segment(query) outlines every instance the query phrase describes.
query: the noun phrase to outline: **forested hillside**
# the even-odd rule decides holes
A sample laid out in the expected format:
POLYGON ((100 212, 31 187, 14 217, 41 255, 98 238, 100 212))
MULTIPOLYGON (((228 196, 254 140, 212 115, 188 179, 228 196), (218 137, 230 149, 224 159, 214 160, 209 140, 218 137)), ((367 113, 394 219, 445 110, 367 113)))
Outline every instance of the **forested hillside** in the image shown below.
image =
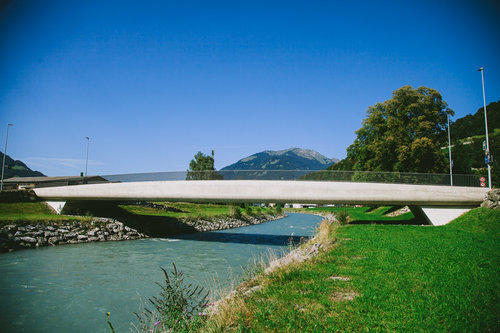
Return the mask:
MULTIPOLYGON (((21 161, 12 159, 9 155, 6 155, 5 164, 4 179, 15 177, 25 177, 46 176, 38 171, 34 171, 29 168, 21 161)), ((1 151, 0 154, 0 163, 2 163, 4 155, 1 151)))

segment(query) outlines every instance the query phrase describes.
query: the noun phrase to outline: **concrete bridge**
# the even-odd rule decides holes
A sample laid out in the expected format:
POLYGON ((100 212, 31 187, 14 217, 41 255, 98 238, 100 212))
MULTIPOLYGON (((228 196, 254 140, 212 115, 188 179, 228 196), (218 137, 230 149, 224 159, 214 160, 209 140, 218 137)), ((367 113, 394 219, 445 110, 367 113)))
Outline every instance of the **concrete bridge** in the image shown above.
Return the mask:
POLYGON ((436 225, 445 224, 481 203, 487 191, 485 188, 426 185, 420 185, 323 181, 284 181, 262 180, 219 180, 197 181, 156 181, 81 185, 33 189, 37 196, 46 201, 57 210, 61 210, 67 200, 105 200, 178 201, 232 202, 281 203, 358 204, 369 205, 409 205, 414 214, 426 219, 430 223, 436 225))

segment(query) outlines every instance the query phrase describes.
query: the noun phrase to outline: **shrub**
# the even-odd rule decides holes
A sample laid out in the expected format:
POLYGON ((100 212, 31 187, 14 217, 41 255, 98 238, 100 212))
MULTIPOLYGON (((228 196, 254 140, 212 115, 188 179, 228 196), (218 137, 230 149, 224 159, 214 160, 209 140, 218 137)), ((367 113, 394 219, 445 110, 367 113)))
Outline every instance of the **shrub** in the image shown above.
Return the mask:
POLYGON ((246 205, 245 209, 245 213, 250 216, 252 216, 254 213, 252 207, 250 205, 246 205))
POLYGON ((282 214, 283 210, 282 208, 282 204, 277 204, 276 207, 276 213, 278 214, 282 214))
POLYGON ((154 328, 166 329, 173 332, 182 331, 189 331, 201 322, 205 315, 204 311, 208 304, 208 290, 205 294, 203 287, 195 286, 191 284, 186 285, 182 272, 178 271, 174 263, 172 263, 174 270, 168 273, 164 268, 160 267, 164 274, 165 282, 163 284, 156 282, 156 284, 162 289, 158 297, 154 296, 148 300, 151 305, 153 305, 153 309, 145 308, 141 314, 135 313, 139 320, 139 324, 142 331, 149 331, 154 328))
POLYGON ((343 209, 343 210, 336 211, 334 214, 337 221, 342 225, 348 224, 350 221, 351 220, 349 212, 347 210, 343 209))
POLYGON ((236 206, 231 206, 229 210, 229 214, 233 217, 237 219, 239 219, 243 216, 242 215, 240 207, 236 206))

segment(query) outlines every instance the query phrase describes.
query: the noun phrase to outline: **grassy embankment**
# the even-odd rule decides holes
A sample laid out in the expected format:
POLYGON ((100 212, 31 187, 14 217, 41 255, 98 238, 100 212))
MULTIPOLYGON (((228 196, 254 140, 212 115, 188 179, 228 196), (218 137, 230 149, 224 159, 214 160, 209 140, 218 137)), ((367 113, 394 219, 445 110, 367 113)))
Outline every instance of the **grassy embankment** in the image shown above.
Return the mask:
MULTIPOLYGON (((206 204, 198 203, 176 202, 166 202, 157 204, 161 205, 165 205, 165 209, 160 209, 135 205, 120 205, 120 207, 133 214, 157 216, 164 216, 178 219, 180 220, 197 218, 202 219, 209 219, 219 217, 225 217, 235 215, 234 206, 222 204, 206 204)), ((262 214, 274 214, 276 210, 268 207, 266 208, 247 206, 247 208, 239 208, 243 217, 247 217, 262 214)))
MULTIPOLYGON (((0 221, 12 223, 18 221, 42 222, 53 221, 74 220, 85 221, 90 220, 92 216, 116 217, 118 219, 125 216, 128 219, 154 217, 165 217, 165 220, 173 220, 196 219, 203 218, 208 219, 218 217, 226 217, 234 214, 234 208, 228 205, 216 204, 180 203, 161 203, 165 208, 153 208, 130 204, 125 205, 111 206, 106 203, 104 206, 96 205, 94 209, 87 207, 79 209, 83 215, 87 214, 88 216, 66 215, 58 215, 42 202, 24 202, 8 203, 0 202, 0 221)), ((248 212, 241 208, 241 212, 243 219, 249 215, 264 214, 272 214, 276 210, 265 208, 251 207, 248 212)))
POLYGON ((414 216, 411 212, 405 213, 401 215, 393 217, 385 215, 399 207, 388 206, 372 207, 364 206, 366 207, 327 207, 305 208, 298 209, 296 208, 286 208, 285 211, 290 212, 294 212, 325 215, 332 214, 339 211, 347 211, 349 214, 353 222, 372 221, 372 222, 387 221, 393 221, 399 223, 407 222, 409 224, 413 223, 414 216))
POLYGON ((208 320, 205 330, 269 331, 500 331, 500 212, 481 208, 477 208, 445 226, 381 225, 377 224, 349 225, 339 227, 329 236, 337 240, 336 245, 308 261, 283 268, 268 275, 259 275, 256 280, 263 287, 253 294, 237 297, 217 315, 208 320))
POLYGON ((22 202, 10 203, 0 202, 0 223, 13 223, 19 221, 41 222, 74 220, 83 221, 89 220, 89 217, 78 216, 58 215, 42 202, 22 202))

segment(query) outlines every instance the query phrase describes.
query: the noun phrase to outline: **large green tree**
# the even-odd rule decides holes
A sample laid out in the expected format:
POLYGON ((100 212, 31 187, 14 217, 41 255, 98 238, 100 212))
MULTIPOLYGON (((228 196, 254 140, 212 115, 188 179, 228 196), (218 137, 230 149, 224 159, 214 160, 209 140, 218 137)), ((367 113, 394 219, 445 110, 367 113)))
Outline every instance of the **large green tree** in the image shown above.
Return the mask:
POLYGON ((351 162, 354 170, 365 171, 388 171, 411 172, 444 172, 446 163, 443 155, 440 151, 440 146, 444 144, 446 136, 447 114, 451 115, 455 114, 448 106, 438 91, 427 87, 420 87, 415 89, 410 86, 405 86, 393 92, 392 98, 382 103, 378 103, 368 108, 367 117, 363 122, 363 126, 356 132, 357 136, 354 142, 347 150, 347 157, 351 162))
POLYGON ((200 152, 198 152, 190 162, 189 167, 187 171, 186 180, 215 180, 223 178, 221 174, 215 171, 214 164, 214 157, 206 155, 200 152))

